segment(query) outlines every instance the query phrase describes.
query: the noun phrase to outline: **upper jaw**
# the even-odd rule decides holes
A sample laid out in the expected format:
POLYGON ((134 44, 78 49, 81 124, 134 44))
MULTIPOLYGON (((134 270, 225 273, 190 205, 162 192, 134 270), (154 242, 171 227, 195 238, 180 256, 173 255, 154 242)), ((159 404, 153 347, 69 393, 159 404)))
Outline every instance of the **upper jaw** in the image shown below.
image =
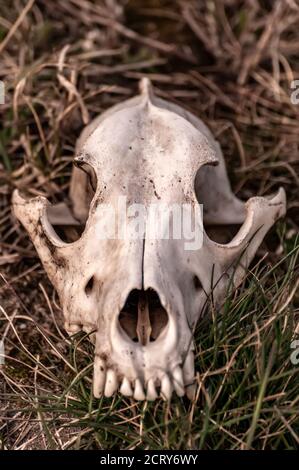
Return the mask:
POLYGON ((169 362, 166 355, 161 359, 159 364, 153 363, 158 356, 154 354, 149 362, 146 360, 150 357, 144 354, 145 361, 143 372, 141 374, 139 364, 132 360, 127 362, 125 366, 115 363, 111 356, 107 362, 107 356, 103 353, 97 353, 95 357, 94 368, 93 390, 95 397, 99 397, 103 396, 110 397, 118 390, 122 395, 133 397, 137 400, 155 400, 159 395, 166 400, 170 400, 174 390, 178 396, 186 395, 192 400, 195 388, 194 367, 194 352, 190 349, 184 358, 176 354, 169 362))
POLYGON ((191 399, 194 394, 194 358, 192 334, 188 326, 183 334, 178 330, 177 315, 168 311, 168 322, 159 336, 156 340, 143 345, 138 342, 133 342, 121 327, 116 315, 112 320, 108 335, 102 335, 99 331, 96 335, 96 339, 93 388, 95 397, 105 396, 109 397, 118 391, 123 395, 133 397, 137 400, 155 400, 159 395, 166 400, 170 400, 174 390, 178 396, 186 395, 191 399))

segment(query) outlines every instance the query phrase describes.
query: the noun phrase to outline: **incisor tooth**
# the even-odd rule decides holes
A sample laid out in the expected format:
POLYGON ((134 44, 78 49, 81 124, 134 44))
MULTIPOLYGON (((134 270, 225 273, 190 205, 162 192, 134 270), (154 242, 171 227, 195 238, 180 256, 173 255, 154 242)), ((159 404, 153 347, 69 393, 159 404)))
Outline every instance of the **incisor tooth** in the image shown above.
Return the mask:
POLYGON ((94 365, 93 386, 94 397, 99 398, 102 396, 106 380, 106 365, 105 363, 100 357, 96 356, 95 359, 94 365))
POLYGON ((174 369, 173 374, 173 382, 174 388, 178 396, 182 396, 185 394, 184 385, 183 375, 182 370, 180 366, 178 366, 174 369))
POLYGON ((149 379, 147 386, 147 392, 146 399, 150 401, 154 401, 157 397, 158 396, 156 391, 155 384, 153 379, 149 379))
POLYGON ((162 378, 161 383, 161 395, 164 400, 170 400, 173 391, 173 387, 169 377, 167 374, 162 378))
POLYGON ((120 388, 120 393, 121 393, 125 396, 131 396, 133 395, 133 391, 131 385, 129 381, 125 376, 122 383, 122 384, 120 388))
POLYGON ((117 390, 118 384, 118 383, 115 371, 111 370, 113 369, 108 369, 106 379, 105 389, 104 393, 106 397, 111 397, 116 390, 117 390))
POLYGON ((135 383, 134 398, 137 400, 145 400, 145 396, 142 385, 140 379, 136 379, 135 383))

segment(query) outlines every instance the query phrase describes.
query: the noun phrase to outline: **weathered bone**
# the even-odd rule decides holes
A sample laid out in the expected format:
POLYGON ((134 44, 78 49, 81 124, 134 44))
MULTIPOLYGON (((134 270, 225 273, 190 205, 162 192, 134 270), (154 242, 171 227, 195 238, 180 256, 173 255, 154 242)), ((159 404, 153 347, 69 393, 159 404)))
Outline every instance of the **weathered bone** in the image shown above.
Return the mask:
POLYGON ((192 333, 197 321, 204 311, 209 296, 213 291, 213 300, 219 307, 224 300, 231 279, 236 287, 243 279, 247 268, 269 228, 285 213, 285 194, 282 188, 271 198, 254 197, 245 204, 232 194, 220 148, 205 125, 188 111, 155 96, 148 80, 141 81, 141 94, 106 111, 85 128, 78 142, 75 163, 80 167, 73 170, 70 191, 71 208, 66 205, 50 206, 45 198, 39 197, 27 201, 16 191, 13 196, 14 213, 27 230, 36 248, 50 279, 58 292, 64 312, 66 329, 71 334, 83 330, 89 333, 94 331, 95 353, 93 390, 96 397, 104 395, 110 398, 118 389, 125 396, 132 396, 137 400, 155 400, 159 389, 162 397, 169 401, 174 390, 181 397, 185 392, 191 400, 195 393, 194 360, 192 333), (102 239, 102 229, 113 224, 113 218, 101 212, 101 204, 110 204, 118 214, 117 200, 121 196, 127 196, 127 204, 140 203, 147 207, 152 203, 203 205, 204 228, 215 225, 243 224, 230 243, 216 243, 203 231, 203 247, 194 251, 186 251, 182 239, 150 239, 145 228, 142 239, 102 239), (84 231, 77 240, 71 243, 62 241, 52 226, 73 226, 83 225, 84 231))

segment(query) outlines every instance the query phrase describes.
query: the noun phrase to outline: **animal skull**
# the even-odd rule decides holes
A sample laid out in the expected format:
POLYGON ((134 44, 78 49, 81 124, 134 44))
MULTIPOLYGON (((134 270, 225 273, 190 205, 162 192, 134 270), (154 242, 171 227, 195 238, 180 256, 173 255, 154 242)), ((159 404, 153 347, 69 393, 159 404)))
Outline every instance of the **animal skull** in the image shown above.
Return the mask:
MULTIPOLYGON (((93 387, 94 395, 110 397, 119 389, 122 394, 140 400, 155 400, 158 388, 164 398, 170 399, 173 388, 180 397, 186 393, 191 398, 194 393, 194 362, 192 333, 212 291, 214 301, 220 307, 232 278, 235 287, 241 282, 248 266, 267 231, 285 212, 285 194, 282 188, 272 198, 253 197, 245 204, 233 195, 226 172, 224 160, 219 146, 205 125, 195 116, 178 106, 156 97, 148 80, 144 78, 141 83, 141 94, 110 109, 94 120, 83 132, 78 142, 75 163, 86 171, 74 167, 70 193, 72 211, 65 205, 51 206, 43 196, 26 201, 16 190, 13 196, 14 213, 27 230, 35 246, 51 281, 58 292, 65 316, 65 329, 71 334, 81 330, 91 333, 95 346, 94 377, 93 387), (146 224, 142 238, 104 238, 101 231, 114 223, 111 214, 103 214, 102 205, 109 204, 120 218, 118 201, 121 196, 127 198, 127 205, 141 203, 146 207, 153 203, 203 205, 203 246, 195 251, 185 250, 183 239, 149 239, 146 224), (240 229, 229 243, 214 242, 207 234, 206 229, 209 225, 224 226, 230 224, 241 224, 240 229), (52 226, 66 225, 77 226, 86 222, 85 229, 78 239, 70 243, 64 242, 52 226)), ((127 214, 122 223, 127 222, 127 214)))

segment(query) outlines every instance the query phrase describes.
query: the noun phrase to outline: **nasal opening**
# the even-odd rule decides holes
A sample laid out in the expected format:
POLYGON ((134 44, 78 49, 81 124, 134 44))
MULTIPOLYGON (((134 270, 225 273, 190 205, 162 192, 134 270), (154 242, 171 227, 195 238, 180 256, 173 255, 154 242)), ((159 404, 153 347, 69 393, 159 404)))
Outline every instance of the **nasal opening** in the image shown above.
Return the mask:
POLYGON ((122 328, 132 341, 145 345, 156 340, 160 335, 168 323, 168 316, 166 311, 162 305, 159 296, 153 289, 143 290, 134 289, 130 293, 119 315, 119 321, 122 328))

